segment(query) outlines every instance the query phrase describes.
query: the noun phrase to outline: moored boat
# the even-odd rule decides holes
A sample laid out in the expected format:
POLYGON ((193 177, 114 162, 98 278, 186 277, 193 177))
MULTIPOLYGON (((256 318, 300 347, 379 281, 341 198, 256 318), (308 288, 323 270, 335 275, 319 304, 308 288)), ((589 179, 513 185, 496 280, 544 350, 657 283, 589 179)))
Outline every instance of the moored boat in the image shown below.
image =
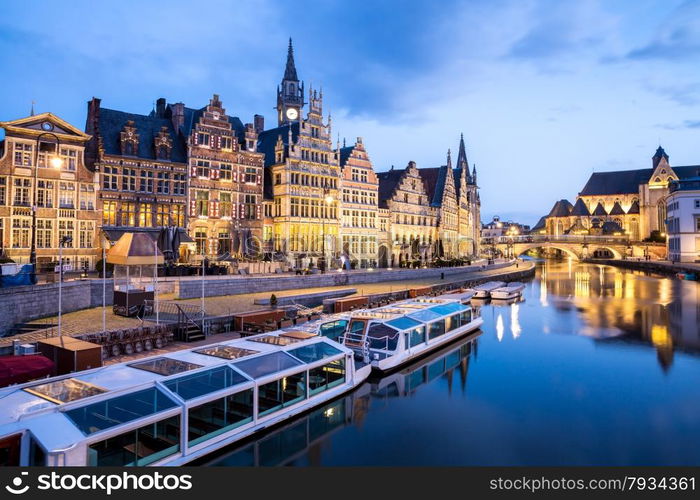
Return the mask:
POLYGON ((277 331, 113 365, 0 389, 0 440, 16 459, 15 465, 77 466, 84 465, 105 466, 182 465, 322 404, 360 385, 370 374, 371 366, 357 359, 353 350, 324 336, 304 331, 277 331))
POLYGON ((392 370, 408 362, 431 352, 443 345, 480 327, 483 322, 478 309, 462 303, 459 299, 417 298, 401 301, 381 308, 355 311, 349 318, 346 330, 339 339, 344 346, 352 349, 358 357, 369 362, 374 370, 384 372, 392 370))
POLYGON ((496 289, 500 288, 506 285, 506 283, 501 281, 490 281, 477 286, 473 288, 475 298, 486 298, 490 297, 492 291, 496 289))
POLYGON ((524 283, 518 282, 511 282, 500 288, 491 291, 491 299, 497 299, 504 300, 516 298, 520 296, 525 287, 524 283))

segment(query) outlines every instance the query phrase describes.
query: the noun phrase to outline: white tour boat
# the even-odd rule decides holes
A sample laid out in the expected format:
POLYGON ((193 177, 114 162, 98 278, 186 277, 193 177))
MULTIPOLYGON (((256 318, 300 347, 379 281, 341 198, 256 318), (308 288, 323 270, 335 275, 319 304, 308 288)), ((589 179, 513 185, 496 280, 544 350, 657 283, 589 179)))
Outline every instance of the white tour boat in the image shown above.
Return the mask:
POLYGON ((491 291, 491 298, 504 300, 516 298, 520 296, 525 287, 524 283, 518 282, 511 282, 500 288, 491 291))
POLYGON ((372 366, 356 359, 354 351, 322 335, 297 330, 268 333, 232 340, 13 386, 0 390, 0 441, 16 465, 78 466, 105 466, 182 465, 329 401, 360 385, 370 374, 372 366))
POLYGON ((416 298, 398 302, 384 307, 354 311, 347 321, 346 331, 337 339, 345 346, 354 350, 357 356, 370 363, 373 368, 383 372, 392 370, 416 358, 426 354, 455 339, 479 328, 483 322, 478 310, 462 303, 460 299, 416 298))
POLYGON ((492 291, 502 287, 506 285, 506 283, 501 281, 489 281, 473 288, 474 292, 475 292, 474 297, 477 298, 486 298, 490 297, 492 291))

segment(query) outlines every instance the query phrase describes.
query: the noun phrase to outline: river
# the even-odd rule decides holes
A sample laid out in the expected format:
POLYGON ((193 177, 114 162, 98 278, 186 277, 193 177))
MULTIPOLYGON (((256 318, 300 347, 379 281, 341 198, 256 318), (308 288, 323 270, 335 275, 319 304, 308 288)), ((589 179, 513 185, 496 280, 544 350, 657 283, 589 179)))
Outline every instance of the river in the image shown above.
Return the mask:
POLYGON ((352 393, 268 433, 213 456, 208 465, 314 465, 333 466, 378 465, 410 466, 447 465, 700 465, 700 284, 591 264, 562 261, 541 261, 519 304, 483 304, 484 326, 478 335, 461 340, 395 374, 365 384, 352 393))

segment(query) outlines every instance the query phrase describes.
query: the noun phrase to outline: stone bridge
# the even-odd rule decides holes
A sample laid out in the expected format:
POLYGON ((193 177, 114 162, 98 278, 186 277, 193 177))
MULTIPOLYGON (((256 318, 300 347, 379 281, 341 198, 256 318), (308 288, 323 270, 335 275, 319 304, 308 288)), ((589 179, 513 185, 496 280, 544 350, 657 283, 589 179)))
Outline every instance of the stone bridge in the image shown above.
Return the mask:
POLYGON ((544 235, 501 237, 482 240, 482 248, 493 253, 499 253, 507 257, 517 257, 532 249, 557 249, 576 260, 580 260, 597 256, 606 257, 611 255, 614 259, 633 258, 644 258, 648 256, 653 259, 664 258, 666 253, 665 245, 661 244, 636 241, 632 241, 625 237, 564 235, 560 236, 544 235))

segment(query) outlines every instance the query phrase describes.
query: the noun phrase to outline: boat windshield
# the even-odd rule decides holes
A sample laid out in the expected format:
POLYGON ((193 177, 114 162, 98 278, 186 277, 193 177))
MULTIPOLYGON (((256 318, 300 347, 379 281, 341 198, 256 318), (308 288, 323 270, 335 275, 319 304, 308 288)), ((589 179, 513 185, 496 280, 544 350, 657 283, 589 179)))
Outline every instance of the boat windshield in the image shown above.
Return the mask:
POLYGON ((247 379, 243 376, 227 366, 222 366, 202 372, 187 375, 166 381, 164 384, 170 391, 177 394, 185 400, 188 400, 237 385, 247 381, 247 379))
POLYGON ((178 406, 158 388, 152 387, 147 389, 108 399, 65 412, 66 416, 86 435, 88 435, 167 410, 178 406))

